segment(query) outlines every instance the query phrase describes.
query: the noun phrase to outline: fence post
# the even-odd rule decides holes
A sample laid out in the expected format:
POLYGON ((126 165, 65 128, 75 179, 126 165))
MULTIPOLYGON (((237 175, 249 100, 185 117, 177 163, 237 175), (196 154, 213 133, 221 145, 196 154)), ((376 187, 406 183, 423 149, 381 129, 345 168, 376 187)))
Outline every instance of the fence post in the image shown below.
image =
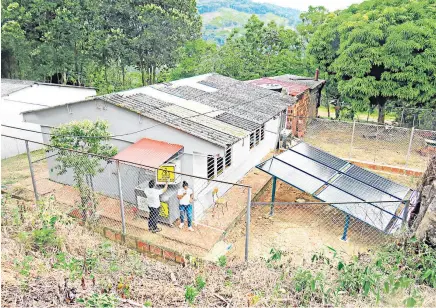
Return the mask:
POLYGON ((120 202, 120 207, 122 223, 122 232, 124 236, 126 233, 125 217, 124 212, 124 205, 122 191, 121 180, 120 165, 119 160, 116 160, 117 171, 118 181, 118 186, 120 202))
POLYGON ((245 249, 245 262, 248 262, 249 246, 249 236, 250 232, 251 208, 251 187, 249 187, 248 190, 248 199, 246 213, 246 230, 245 249))
POLYGON ((32 182, 35 198, 36 202, 40 201, 39 200, 36 184, 33 167, 32 163, 31 158, 28 141, 26 139, 25 143, 28 160, 29 166, 32 182))
POLYGON ((403 213, 403 217, 402 226, 403 228, 407 228, 407 221, 409 209, 410 200, 407 200, 405 204, 405 207, 403 213))
POLYGON ((353 123, 352 134, 350 146, 349 157, 350 160, 352 157, 352 151, 354 140, 355 130, 356 120, 353 120, 353 123))
POLYGON ((405 167, 407 167, 408 161, 410 156, 412 145, 414 135, 414 131, 415 129, 416 128, 412 127, 410 138, 410 139, 408 147, 408 151, 406 157, 405 167))
POLYGON ((273 216, 274 212, 275 192, 276 194, 276 183, 277 179, 274 175, 272 179, 272 194, 271 201, 270 212, 270 216, 273 216))

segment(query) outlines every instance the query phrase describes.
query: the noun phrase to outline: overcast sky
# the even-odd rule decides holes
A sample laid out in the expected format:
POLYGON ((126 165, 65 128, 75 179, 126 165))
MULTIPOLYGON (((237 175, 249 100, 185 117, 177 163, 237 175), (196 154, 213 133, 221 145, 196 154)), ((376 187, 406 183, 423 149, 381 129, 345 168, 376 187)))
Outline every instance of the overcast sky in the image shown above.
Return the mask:
POLYGON ((289 7, 297 9, 302 10, 302 11, 307 10, 310 5, 315 6, 323 6, 330 10, 343 9, 354 3, 359 3, 364 0, 332 0, 328 1, 324 0, 298 0, 300 1, 292 0, 252 0, 255 2, 261 2, 274 4, 285 7, 289 7))

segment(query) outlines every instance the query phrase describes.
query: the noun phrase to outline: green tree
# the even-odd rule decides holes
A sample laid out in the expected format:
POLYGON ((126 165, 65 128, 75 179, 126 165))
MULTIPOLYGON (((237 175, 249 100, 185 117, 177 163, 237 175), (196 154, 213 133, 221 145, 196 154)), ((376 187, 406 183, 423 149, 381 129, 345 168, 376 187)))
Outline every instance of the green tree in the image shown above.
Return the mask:
POLYGON ((352 5, 347 9, 328 16, 325 22, 318 27, 309 44, 308 50, 314 61, 323 70, 335 78, 338 83, 338 91, 344 99, 358 106, 366 105, 377 106, 378 110, 378 123, 384 123, 384 111, 387 100, 396 99, 412 102, 419 105, 434 106, 436 99, 436 81, 435 77, 436 65, 436 25, 435 21, 436 7, 434 0, 415 1, 399 0, 392 0, 382 1, 370 0, 357 5, 352 5))
POLYGON ((279 26, 275 23, 271 22, 266 25, 254 14, 244 27, 244 33, 242 34, 237 30, 233 31, 227 40, 225 45, 219 50, 219 58, 216 67, 217 72, 237 79, 244 80, 287 73, 301 73, 301 66, 299 60, 301 56, 301 46, 295 31, 279 26))
POLYGON ((180 54, 178 63, 176 67, 170 71, 169 79, 174 80, 190 77, 215 71, 216 59, 218 50, 216 44, 212 42, 208 42, 198 38, 197 40, 189 41, 180 49, 180 54))
POLYGON ((93 213, 96 209, 97 204, 97 200, 92 188, 92 178, 103 171, 102 164, 105 160, 97 156, 112 157, 117 153, 117 149, 109 143, 110 135, 107 122, 103 121, 94 121, 85 120, 80 122, 74 121, 60 126, 53 129, 50 141, 51 147, 47 150, 57 153, 56 158, 57 164, 54 169, 60 175, 64 174, 71 170, 73 175, 74 182, 80 194, 80 207, 82 211, 82 216, 85 221, 89 215, 89 212, 93 213), (98 155, 98 156, 82 154, 73 151, 78 151, 86 153, 98 155))

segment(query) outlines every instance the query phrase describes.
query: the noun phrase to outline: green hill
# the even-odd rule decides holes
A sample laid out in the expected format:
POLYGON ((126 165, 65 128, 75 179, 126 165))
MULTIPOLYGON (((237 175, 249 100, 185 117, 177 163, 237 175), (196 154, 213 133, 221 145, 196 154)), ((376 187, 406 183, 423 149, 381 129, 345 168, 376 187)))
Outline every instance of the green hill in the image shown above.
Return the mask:
POLYGON ((288 27, 294 27, 299 21, 299 17, 300 11, 295 9, 281 7, 276 5, 252 2, 251 0, 197 0, 197 7, 203 19, 203 39, 216 41, 220 45, 224 44, 225 40, 234 28, 242 28, 248 20, 252 14, 256 14, 263 21, 267 23, 273 20, 278 24, 288 27))

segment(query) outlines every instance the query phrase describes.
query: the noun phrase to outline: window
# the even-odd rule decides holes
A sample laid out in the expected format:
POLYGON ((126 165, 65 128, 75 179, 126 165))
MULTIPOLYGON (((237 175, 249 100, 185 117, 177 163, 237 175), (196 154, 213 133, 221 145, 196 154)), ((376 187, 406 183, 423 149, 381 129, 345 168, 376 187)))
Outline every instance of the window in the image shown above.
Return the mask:
POLYGON ((256 145, 258 145, 260 141, 260 130, 259 128, 256 132, 256 145))
POLYGON ((224 164, 223 157, 218 157, 217 160, 217 175, 221 174, 222 173, 224 168, 224 164))
POLYGON ((261 138, 259 139, 264 140, 265 134, 265 125, 262 125, 260 134, 261 136, 261 138))
POLYGON ((214 156, 210 155, 208 155, 207 158, 207 178, 210 179, 214 178, 215 174, 215 161, 214 156))
POLYGON ((251 150, 254 146, 255 142, 255 132, 252 132, 250 135, 250 148, 251 150))
POLYGON ((227 148, 225 152, 225 166, 226 168, 230 166, 232 162, 232 154, 231 149, 232 151, 231 147, 229 148, 227 148))

